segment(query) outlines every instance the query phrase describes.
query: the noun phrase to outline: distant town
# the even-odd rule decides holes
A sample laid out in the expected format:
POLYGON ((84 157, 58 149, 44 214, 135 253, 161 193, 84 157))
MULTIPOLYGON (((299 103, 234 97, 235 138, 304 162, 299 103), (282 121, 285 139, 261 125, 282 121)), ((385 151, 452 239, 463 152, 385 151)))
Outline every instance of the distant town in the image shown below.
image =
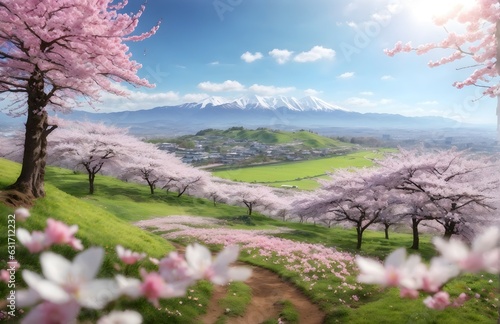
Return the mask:
MULTIPOLYGON (((227 134, 229 130, 248 131, 241 127, 234 127, 225 131, 200 131, 195 135, 178 137, 163 141, 156 141, 157 146, 162 150, 172 153, 181 158, 183 162, 199 166, 214 165, 243 165, 289 161, 299 161, 348 154, 361 149, 387 147, 412 147, 420 145, 430 148, 447 149, 453 147, 479 152, 499 152, 499 147, 494 139, 490 136, 472 131, 463 133, 459 135, 452 132, 427 132, 417 131, 411 135, 406 131, 399 132, 395 130, 388 132, 369 130, 360 130, 353 134, 352 130, 347 134, 337 133, 341 136, 321 136, 312 131, 308 131, 316 136, 337 141, 335 146, 318 145, 312 146, 305 143, 299 139, 285 143, 266 143, 262 140, 250 138, 230 138, 227 134)), ((294 134, 296 132, 290 132, 266 129, 260 131, 294 134)))

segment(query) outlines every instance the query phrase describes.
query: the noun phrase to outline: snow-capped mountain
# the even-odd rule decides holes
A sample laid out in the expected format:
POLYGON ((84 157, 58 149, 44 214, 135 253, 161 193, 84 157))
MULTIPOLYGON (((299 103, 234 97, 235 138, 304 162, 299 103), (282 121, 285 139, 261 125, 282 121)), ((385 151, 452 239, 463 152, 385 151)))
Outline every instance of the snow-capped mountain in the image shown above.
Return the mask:
POLYGON ((144 110, 107 113, 90 113, 75 111, 69 116, 63 117, 69 119, 99 121, 130 128, 131 132, 138 134, 161 134, 166 133, 187 134, 208 128, 216 128, 223 129, 235 126, 254 127, 263 127, 285 129, 299 129, 303 128, 312 129, 337 127, 370 128, 431 128, 456 127, 456 121, 438 117, 407 117, 399 115, 369 113, 365 114, 350 111, 312 96, 299 99, 284 96, 270 97, 253 95, 232 99, 221 97, 208 97, 198 102, 187 103, 173 106, 163 106, 144 110))
POLYGON ((284 108, 293 111, 325 111, 346 110, 336 105, 331 104, 317 97, 309 96, 299 99, 292 97, 278 96, 276 97, 252 95, 242 97, 232 100, 216 96, 206 98, 201 101, 187 104, 185 104, 186 107, 203 109, 209 107, 219 107, 225 109, 258 109, 275 110, 279 108, 284 108))

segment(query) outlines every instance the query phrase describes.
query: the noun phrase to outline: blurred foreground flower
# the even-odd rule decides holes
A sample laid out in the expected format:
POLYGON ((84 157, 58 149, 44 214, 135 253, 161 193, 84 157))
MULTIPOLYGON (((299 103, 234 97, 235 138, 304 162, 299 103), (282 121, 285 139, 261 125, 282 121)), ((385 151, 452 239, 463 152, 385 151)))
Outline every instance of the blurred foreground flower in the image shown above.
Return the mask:
POLYGON ((51 252, 45 252, 41 255, 40 260, 42 269, 43 277, 29 270, 23 270, 22 275, 24 280, 32 291, 26 296, 24 301, 20 296, 19 302, 26 305, 26 299, 36 300, 35 294, 42 300, 57 304, 67 303, 73 301, 77 302, 81 306, 94 309, 101 309, 109 302, 117 298, 119 293, 118 286, 115 280, 107 279, 95 279, 103 260, 104 252, 103 248, 91 248, 80 253, 74 258, 72 263, 61 256, 51 252))
POLYGON ((243 267, 229 267, 229 264, 237 260, 239 252, 239 246, 231 246, 227 247, 222 251, 213 259, 209 249, 199 244, 195 243, 194 245, 189 245, 186 250, 186 260, 190 268, 192 269, 194 277, 198 279, 207 279, 216 284, 223 285, 231 281, 243 281, 247 279, 251 276, 251 269, 243 267))

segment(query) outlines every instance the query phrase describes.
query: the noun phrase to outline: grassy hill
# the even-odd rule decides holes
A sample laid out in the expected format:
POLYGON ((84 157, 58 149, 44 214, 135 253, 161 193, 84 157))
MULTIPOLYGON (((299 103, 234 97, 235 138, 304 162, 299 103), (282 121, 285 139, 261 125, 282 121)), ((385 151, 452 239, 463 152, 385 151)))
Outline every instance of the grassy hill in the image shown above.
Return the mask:
MULTIPOLYGON (((293 132, 263 128, 259 128, 255 130, 244 129, 243 127, 233 127, 226 130, 208 129, 200 131, 195 135, 188 135, 177 138, 173 141, 180 143, 187 143, 204 138, 210 138, 219 137, 215 141, 223 142, 229 139, 238 141, 251 142, 255 141, 264 144, 293 144, 305 149, 319 149, 326 148, 349 147, 353 145, 322 136, 315 133, 304 130, 293 132)), ((172 141, 172 139, 156 139, 151 141, 156 143, 166 141, 172 141)))
MULTIPOLYGON (((47 218, 53 218, 70 225, 76 224, 80 228, 75 236, 81 240, 85 248, 93 246, 105 247, 106 257, 98 277, 113 277, 116 272, 115 268, 120 262, 116 256, 115 247, 120 244, 135 251, 145 251, 150 257, 161 258, 175 249, 171 244, 159 236, 142 230, 134 226, 129 222, 156 216, 179 214, 210 215, 218 214, 225 215, 238 213, 243 214, 243 210, 235 207, 225 206, 215 209, 211 202, 189 198, 177 199, 166 194, 150 197, 146 186, 123 182, 110 177, 98 176, 96 183, 96 194, 92 196, 87 195, 86 176, 82 174, 76 174, 69 170, 49 167, 46 176, 46 198, 38 199, 31 211, 32 215, 25 223, 17 222, 17 228, 22 227, 30 231, 44 229, 47 218)), ((6 260, 7 244, 7 215, 12 214, 13 210, 0 203, 0 214, 3 221, 0 225, 0 247, 2 252, 0 260, 0 269, 7 268, 6 260)), ((0 158, 0 189, 14 182, 20 171, 20 165, 0 158)), ((162 302, 162 307, 179 310, 189 318, 193 319, 204 310, 199 307, 194 308, 189 305, 187 298, 177 298, 162 302)), ((158 318, 167 316, 164 312, 160 312, 147 301, 125 302, 122 307, 129 305, 139 310, 147 323, 155 322, 158 318)), ((20 263, 22 269, 40 271, 38 256, 28 254, 26 249, 18 245, 16 251, 16 258, 20 263)), ((211 287, 208 283, 201 283, 196 288, 199 303, 207 304, 210 295, 211 287)), ((70 248, 55 246, 54 251, 72 259, 77 253, 70 248)), ((98 314, 92 311, 85 311, 85 318, 95 322, 98 314)), ((138 274, 138 266, 128 266, 126 270, 129 275, 138 274)), ((21 270, 16 273, 17 289, 22 287, 21 270)), ((6 296, 8 290, 6 285, 0 283, 0 296, 6 296)), ((168 320, 173 323, 187 323, 184 319, 173 317, 168 320)), ((140 266, 148 268, 152 266, 150 262, 144 261, 140 266)))
MULTIPOLYGON (((106 259, 98 277, 113 277, 118 263, 114 250, 116 245, 121 244, 136 251, 143 251, 154 257, 161 257, 173 249, 172 245, 159 235, 138 229, 130 222, 159 216, 178 215, 194 215, 215 217, 224 220, 225 226, 246 230, 272 229, 278 227, 286 227, 291 230, 278 236, 298 242, 319 243, 346 251, 354 252, 356 236, 354 231, 341 228, 327 228, 310 224, 283 222, 256 215, 250 219, 239 217, 245 214, 245 209, 220 204, 216 207, 208 200, 189 197, 178 198, 160 191, 152 197, 145 185, 122 182, 116 179, 99 175, 96 180, 96 194, 91 196, 87 195, 86 176, 63 169, 48 167, 46 178, 47 197, 38 200, 32 210, 32 215, 26 223, 18 223, 17 227, 24 227, 31 231, 43 229, 48 216, 80 227, 77 236, 86 247, 100 245, 106 249, 106 259)), ((453 281, 446 289, 455 296, 464 291, 470 294, 479 293, 481 297, 469 301, 459 309, 452 308, 441 312, 427 309, 420 300, 401 300, 396 289, 384 289, 368 286, 359 291, 362 301, 354 302, 345 299, 339 303, 342 286, 336 286, 331 289, 324 283, 313 286, 298 279, 301 273, 292 274, 277 262, 271 262, 265 258, 257 258, 242 256, 245 261, 271 269, 297 285, 312 300, 319 304, 328 314, 328 323, 493 323, 496 317, 497 297, 494 292, 498 284, 498 277, 491 275, 470 275, 453 281)), ((172 299, 162 302, 160 311, 145 301, 128 302, 122 301, 114 307, 138 309, 144 317, 144 323, 166 322, 171 323, 196 323, 196 317, 206 309, 212 288, 207 282, 200 282, 187 297, 172 299), (170 316, 167 310, 179 310, 182 316, 170 316)), ((391 240, 384 240, 383 233, 368 230, 365 235, 362 254, 384 258, 395 248, 411 245, 411 235, 402 233, 391 233, 391 240)), ((19 164, 0 159, 0 190, 14 181, 20 170, 19 164)), ((27 253, 25 249, 18 245, 16 251, 16 258, 20 261, 22 269, 40 270, 37 257, 27 253)), ((0 227, 0 249, 7 252, 7 224, 6 217, 12 210, 0 204, 0 211, 3 221, 0 227)), ((434 255, 428 234, 421 237, 421 255, 427 260, 434 255)), ((81 320, 94 322, 100 314, 92 311, 85 311, 81 320)), ((66 247, 58 247, 56 252, 71 258, 77 253, 66 247)), ((137 274, 138 266, 129 266, 125 270, 130 277, 137 274)), ((1 253, 0 268, 6 268, 6 252, 1 253)), ((6 296, 7 286, 0 283, 0 296, 6 296)), ((16 279, 18 289, 23 286, 19 269, 16 279)), ((152 266, 147 260, 139 265, 148 268, 152 266)))

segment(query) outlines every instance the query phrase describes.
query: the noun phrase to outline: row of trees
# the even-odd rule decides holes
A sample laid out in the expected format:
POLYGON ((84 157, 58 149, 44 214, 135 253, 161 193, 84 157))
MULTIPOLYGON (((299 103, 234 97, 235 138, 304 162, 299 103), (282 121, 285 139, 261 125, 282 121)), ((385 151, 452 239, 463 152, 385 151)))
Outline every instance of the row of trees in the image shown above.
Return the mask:
MULTIPOLYGON (((184 194, 211 199, 214 204, 221 203, 245 207, 250 215, 255 211, 283 219, 290 218, 324 224, 328 226, 349 224, 357 230, 357 249, 361 248, 364 230, 376 225, 384 227, 387 239, 389 227, 395 224, 407 224, 411 226, 413 237, 412 249, 418 249, 421 224, 435 223, 444 229, 444 236, 448 238, 456 234, 464 234, 489 221, 494 212, 500 181, 498 163, 493 156, 473 155, 467 152, 453 149, 446 151, 426 151, 419 149, 399 151, 375 162, 376 166, 371 168, 337 170, 326 180, 321 181, 321 188, 312 192, 302 192, 278 189, 254 184, 239 183, 212 177, 209 173, 186 164, 173 155, 160 150, 153 144, 147 143, 127 134, 126 129, 87 122, 73 122, 55 119, 51 123, 58 125, 58 131, 51 136, 48 145, 48 160, 50 164, 86 172, 88 176, 89 193, 93 194, 96 189, 95 179, 99 172, 125 180, 148 184, 151 195, 158 189, 176 193, 179 198, 184 194)), ((22 159, 22 134, 18 138, 2 144, 0 154, 18 161, 22 159)))
POLYGON ((302 219, 311 219, 330 225, 336 223, 353 225, 357 232, 357 249, 361 248, 363 233, 366 229, 375 224, 383 224, 388 239, 388 229, 392 224, 407 223, 411 225, 413 236, 412 249, 419 249, 419 227, 422 223, 435 222, 444 228, 444 236, 448 238, 455 234, 465 234, 474 230, 477 225, 488 224, 498 204, 500 178, 497 171, 499 166, 498 161, 492 156, 473 155, 467 152, 454 150, 429 152, 421 149, 411 150, 402 150, 376 162, 375 168, 340 170, 330 175, 330 179, 323 181, 320 189, 312 193, 304 194, 293 202, 293 212, 302 219))
MULTIPOLYGON (((155 194, 157 189, 162 189, 168 192, 176 192, 178 198, 187 193, 194 196, 210 199, 216 204, 223 203, 246 207, 250 216, 256 210, 272 214, 277 207, 280 200, 277 191, 265 186, 244 184, 213 178, 210 173, 183 163, 180 159, 173 155, 160 150, 153 144, 144 142, 133 136, 127 134, 127 130, 98 123, 68 121, 52 117, 51 123, 58 126, 58 131, 53 134, 48 142, 48 164, 85 172, 88 176, 89 195, 96 191, 96 175, 101 173, 119 178, 123 180, 148 184, 151 194, 155 194)), ((15 138, 0 138, 0 155, 19 162, 22 160, 22 134, 18 133, 15 138)))

